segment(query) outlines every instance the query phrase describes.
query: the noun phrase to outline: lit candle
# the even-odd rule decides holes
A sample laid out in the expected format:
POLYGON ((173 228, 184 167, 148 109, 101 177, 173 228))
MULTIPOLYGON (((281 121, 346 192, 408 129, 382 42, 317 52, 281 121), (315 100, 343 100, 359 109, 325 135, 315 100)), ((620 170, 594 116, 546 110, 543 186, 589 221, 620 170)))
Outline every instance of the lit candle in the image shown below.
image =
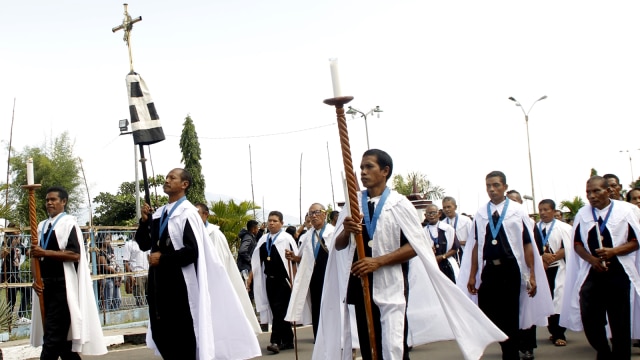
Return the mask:
POLYGON ((34 176, 33 159, 31 158, 30 157, 27 161, 27 184, 29 185, 33 185, 34 183, 34 176))
POLYGON ((329 58, 330 64, 330 68, 332 80, 333 89, 334 97, 338 97, 342 96, 340 86, 337 58, 331 58, 330 60, 329 58))

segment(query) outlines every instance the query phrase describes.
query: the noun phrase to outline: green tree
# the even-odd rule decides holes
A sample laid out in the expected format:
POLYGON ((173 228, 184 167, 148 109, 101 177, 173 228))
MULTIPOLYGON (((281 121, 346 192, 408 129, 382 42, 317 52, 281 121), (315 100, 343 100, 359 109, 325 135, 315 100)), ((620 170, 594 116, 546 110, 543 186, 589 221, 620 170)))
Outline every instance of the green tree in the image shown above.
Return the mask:
POLYGON ((202 174, 201 159, 201 150, 195 127, 189 114, 184 120, 180 141, 180 146, 182 154, 182 161, 185 165, 185 169, 190 172, 193 178, 193 182, 190 186, 187 196, 188 200, 194 204, 199 202, 206 203, 205 190, 205 180, 202 174))
POLYGON ((598 174, 597 170, 595 168, 591 168, 590 173, 590 177, 595 176, 599 175, 598 174))
POLYGON ((393 189, 399 193, 405 195, 409 195, 416 192, 423 195, 426 200, 435 200, 443 198, 445 192, 444 188, 434 184, 429 180, 428 180, 426 175, 419 172, 411 172, 405 176, 398 174, 393 177, 393 189))
POLYGON ((43 219, 47 217, 44 201, 47 189, 52 186, 60 186, 66 189, 69 194, 69 200, 67 204, 67 212, 76 213, 79 206, 84 200, 84 192, 81 186, 82 182, 79 172, 79 164, 73 152, 73 144, 66 131, 52 140, 49 144, 45 143, 39 147, 25 147, 23 151, 16 154, 10 161, 13 177, 11 187, 10 200, 15 206, 17 220, 22 224, 29 224, 28 205, 28 192, 20 186, 27 184, 26 173, 26 167, 27 159, 32 158, 34 166, 34 180, 36 184, 42 184, 41 188, 35 191, 36 203, 36 219, 43 219))
POLYGON ((584 200, 579 196, 575 196, 573 200, 565 200, 560 203, 560 209, 564 209, 563 208, 567 209, 568 214, 566 219, 570 221, 574 219, 580 208, 582 208, 585 204, 584 200))
MULTIPOLYGON (((136 188, 134 181, 128 182, 124 182, 119 186, 119 190, 115 195, 107 192, 101 192, 92 200, 97 205, 94 212, 93 221, 94 225, 112 226, 131 226, 136 224, 136 190, 141 196, 141 202, 144 202, 144 182, 141 180, 136 188)), ((151 196, 152 206, 157 208, 167 203, 168 199, 166 195, 159 196, 157 200, 153 193, 151 196)), ((164 183, 164 175, 157 175, 156 178, 149 178, 149 183, 150 189, 156 188, 164 183)))
POLYGON ((209 217, 210 222, 219 226, 221 231, 226 237, 231 249, 236 249, 238 237, 237 236, 241 229, 246 226, 247 221, 254 219, 252 210, 261 208, 250 201, 243 201, 237 204, 233 199, 226 202, 222 200, 211 202, 210 207, 210 211, 216 214, 209 217))

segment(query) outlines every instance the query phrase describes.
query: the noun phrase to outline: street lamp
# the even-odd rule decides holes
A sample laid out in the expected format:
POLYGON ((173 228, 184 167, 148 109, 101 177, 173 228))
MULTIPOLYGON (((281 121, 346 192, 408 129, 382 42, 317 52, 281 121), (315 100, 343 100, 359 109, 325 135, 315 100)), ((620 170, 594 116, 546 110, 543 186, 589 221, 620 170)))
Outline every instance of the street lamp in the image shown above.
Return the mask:
POLYGON ((514 102, 516 106, 520 107, 522 111, 525 116, 525 121, 527 134, 528 150, 529 165, 530 169, 531 187, 531 197, 534 205, 533 210, 534 208, 534 215, 537 214, 536 207, 534 185, 533 175, 531 153, 530 146, 530 142, 528 122, 528 115, 531 111, 534 105, 539 101, 546 99, 548 97, 545 95, 534 101, 529 110, 525 112, 523 106, 513 97, 509 97, 508 99, 514 102))
POLYGON ((367 120, 367 116, 376 113, 378 118, 380 117, 380 113, 384 111, 382 110, 381 110, 379 106, 377 106, 366 113, 363 112, 350 106, 349 105, 347 113, 346 114, 352 115, 352 119, 356 114, 361 114, 361 117, 363 117, 365 122, 365 127, 367 143, 367 149, 370 149, 369 140, 368 129, 367 120))
MULTIPOLYGON (((134 143, 134 148, 135 180, 135 184, 134 189, 135 187, 136 205, 136 220, 139 220, 141 218, 140 195, 139 188, 139 184, 138 161, 139 163, 138 155, 138 151, 134 143)), ((128 119, 119 120, 119 125, 120 135, 132 134, 132 131, 128 131, 128 127, 129 123, 128 119)))
MULTIPOLYGON (((629 150, 621 150, 618 152, 624 153, 624 152, 628 153, 630 165, 630 166, 632 181, 631 180, 632 187, 635 182, 635 178, 633 172, 632 160, 631 155, 631 151, 629 150)), ((639 148, 638 150, 640 150, 639 148)))

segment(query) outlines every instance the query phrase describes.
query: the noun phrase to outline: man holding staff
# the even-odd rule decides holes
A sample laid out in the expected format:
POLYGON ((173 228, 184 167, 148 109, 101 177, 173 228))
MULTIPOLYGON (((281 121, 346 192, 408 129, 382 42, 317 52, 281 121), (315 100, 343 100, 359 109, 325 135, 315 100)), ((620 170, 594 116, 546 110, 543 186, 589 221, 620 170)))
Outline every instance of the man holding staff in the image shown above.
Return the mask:
POLYGON ((79 353, 87 355, 101 355, 107 352, 97 311, 85 249, 81 242, 83 238, 75 217, 66 214, 65 209, 68 199, 68 192, 60 187, 52 187, 47 190, 46 200, 46 208, 49 218, 38 225, 39 245, 32 245, 31 256, 40 262, 40 271, 43 287, 34 282, 33 287, 38 296, 33 296, 33 311, 31 327, 31 345, 35 347, 42 345, 41 359, 80 359, 79 353), (39 296, 43 296, 45 319, 41 318, 39 296))
POLYGON ((640 232, 640 226, 631 206, 621 201, 609 199, 611 190, 604 177, 594 176, 587 181, 586 192, 589 204, 580 209, 574 221, 573 249, 578 256, 570 256, 567 264, 566 289, 559 324, 575 331, 584 330, 585 335, 590 344, 597 352, 597 359, 629 359, 631 355, 631 339, 640 337, 640 303, 637 298, 640 294, 640 261, 637 236, 640 232), (607 323, 611 329, 611 346, 610 348, 606 328, 607 323))

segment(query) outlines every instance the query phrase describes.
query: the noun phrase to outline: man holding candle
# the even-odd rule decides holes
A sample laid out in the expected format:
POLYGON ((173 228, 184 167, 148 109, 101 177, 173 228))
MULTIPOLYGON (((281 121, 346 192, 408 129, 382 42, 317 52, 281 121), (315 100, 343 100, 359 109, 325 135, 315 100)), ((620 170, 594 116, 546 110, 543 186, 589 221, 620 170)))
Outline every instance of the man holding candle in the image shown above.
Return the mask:
POLYGON ((60 187, 48 188, 45 202, 49 218, 38 225, 39 245, 32 245, 31 256, 39 261, 43 287, 34 282, 33 288, 39 296, 33 296, 31 332, 31 345, 35 347, 42 345, 41 359, 80 359, 79 353, 87 355, 101 355, 107 352, 97 311, 90 274, 84 247, 80 240, 83 238, 75 217, 66 214, 65 209, 68 199, 67 191, 60 187), (41 318, 39 295, 43 295, 45 319, 41 318))
POLYGON ((587 181, 586 192, 589 204, 580 209, 574 220, 573 249, 577 255, 570 256, 567 265, 566 287, 559 324, 575 331, 584 330, 585 335, 590 344, 597 352, 597 359, 629 359, 631 355, 631 338, 638 338, 640 334, 640 267, 637 236, 640 232, 640 224, 630 205, 621 201, 610 199, 611 188, 606 179, 599 176, 593 176, 587 181), (608 324, 610 329, 611 347, 609 345, 606 328, 608 324))

